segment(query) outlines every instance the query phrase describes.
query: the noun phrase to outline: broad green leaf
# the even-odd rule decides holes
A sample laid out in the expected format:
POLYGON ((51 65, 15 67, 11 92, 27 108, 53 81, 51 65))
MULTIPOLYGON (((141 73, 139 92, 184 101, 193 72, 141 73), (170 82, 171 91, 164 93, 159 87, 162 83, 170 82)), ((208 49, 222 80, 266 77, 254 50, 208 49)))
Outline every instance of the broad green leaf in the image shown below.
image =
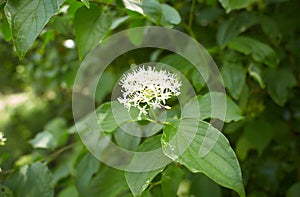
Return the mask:
POLYGON ((39 34, 52 16, 57 13, 58 9, 57 1, 55 0, 9 0, 5 7, 5 12, 12 29, 12 34, 14 42, 19 58, 23 58, 25 54, 31 46, 39 34))
MULTIPOLYGON (((160 173, 163 169, 164 168, 160 168, 158 169, 152 170, 144 172, 125 172, 125 174, 126 180, 131 191, 134 196, 140 196, 144 190, 148 187, 155 176, 160 173)), ((145 152, 149 151, 154 150, 161 147, 160 141, 161 135, 157 135, 146 139, 138 148, 137 151, 141 152, 145 152)), ((160 163, 159 158, 155 158, 159 160, 156 161, 160 163)), ((139 165, 143 165, 142 163, 139 165)), ((135 161, 134 158, 133 161, 135 161)))
POLYGON ((163 16, 161 22, 160 20, 160 24, 166 27, 173 27, 173 25, 179 24, 181 20, 181 18, 179 14, 176 9, 166 4, 161 4, 162 12, 163 16))
POLYGON ((116 143, 127 150, 135 151, 141 141, 141 139, 140 137, 128 134, 128 133, 120 128, 117 128, 114 133, 114 137, 116 141, 116 143))
POLYGON ((292 71, 285 69, 277 69, 269 68, 265 70, 264 69, 263 77, 265 82, 267 86, 267 90, 269 94, 274 101, 276 103, 281 106, 283 106, 286 102, 288 98, 290 90, 293 87, 297 84, 297 80, 293 74, 292 71))
POLYGON ((159 62, 166 64, 175 68, 184 74, 187 74, 189 70, 193 68, 193 65, 187 60, 181 56, 176 54, 169 54, 171 55, 164 56, 159 62))
MULTIPOLYGON (((115 80, 116 82, 115 75, 111 72, 107 71, 102 74, 100 79, 97 84, 98 84, 97 89, 96 87, 95 100, 99 103, 100 103, 104 100, 107 95, 111 93, 111 89, 112 91, 114 84, 115 86, 115 80)), ((96 78, 95 76, 95 80, 98 80, 97 76, 96 78)))
POLYGON ((74 197, 78 197, 79 195, 79 194, 75 186, 73 185, 68 186, 70 187, 65 188, 61 191, 60 192, 58 195, 58 197, 72 197, 70 196, 74 197))
POLYGON ((258 82, 261 88, 265 88, 265 85, 262 78, 262 73, 261 69, 258 65, 252 64, 251 64, 248 69, 248 71, 251 77, 258 82))
POLYGON ((253 146, 245 136, 241 136, 238 140, 236 146, 235 151, 236 149, 236 153, 239 159, 243 161, 244 160, 247 158, 248 153, 251 149, 255 149, 254 148, 253 146))
POLYGON ((12 31, 6 18, 3 19, 2 28, 2 32, 3 38, 6 39, 4 40, 8 42, 9 41, 12 39, 12 31))
POLYGON ((197 69, 194 69, 192 72, 191 77, 192 83, 197 92, 198 92, 207 85, 206 84, 206 83, 200 73, 197 69))
POLYGON ((161 185, 162 189, 162 194, 165 196, 176 196, 180 183, 182 180, 185 174, 184 170, 180 168, 180 167, 173 164, 174 165, 170 165, 163 171, 161 181, 162 181, 161 185))
POLYGON ((233 10, 245 8, 249 6, 252 2, 252 0, 219 0, 219 1, 223 7, 226 11, 228 13, 233 10))
POLYGON ((38 133, 34 139, 30 140, 30 142, 33 146, 35 148, 54 149, 65 144, 68 136, 65 119, 60 118, 56 118, 51 121, 45 126, 45 131, 38 133))
POLYGON ((273 42, 274 43, 279 43, 282 37, 282 35, 279 29, 279 27, 275 20, 270 17, 264 16, 260 16, 259 18, 259 22, 261 26, 261 27, 264 32, 273 42))
POLYGON ((89 0, 81 0, 84 5, 88 8, 90 8, 89 0))
POLYGON ((229 42, 228 47, 247 55, 252 55, 252 57, 255 61, 263 63, 271 67, 275 67, 279 64, 279 59, 275 51, 269 46, 255 39, 248 37, 244 36, 241 36, 234 38, 229 42))
POLYGON ((76 42, 78 47, 79 55, 80 59, 83 59, 105 36, 108 32, 112 22, 110 17, 102 12, 102 11, 99 7, 95 5, 91 5, 89 9, 86 7, 82 7, 78 10, 77 11, 74 18, 74 30, 76 37, 76 42))
POLYGON ((200 120, 203 120, 209 118, 215 118, 228 122, 241 120, 243 117, 239 108, 229 97, 222 93, 218 92, 211 92, 202 96, 200 95, 197 96, 196 99, 193 99, 188 103, 184 106, 184 111, 182 115, 183 117, 188 118, 194 117, 195 109, 195 102, 198 102, 200 113, 200 120), (212 104, 212 99, 215 101, 213 107, 212 104), (221 111, 221 109, 225 109, 227 111, 225 112, 221 111), (213 113, 212 110, 212 106, 215 110, 213 113), (226 103, 223 103, 224 100, 226 100, 226 103), (226 105, 226 108, 224 108, 224 105, 226 105))
POLYGON ((161 20, 162 16, 163 18, 163 13, 161 5, 157 0, 148 0, 146 1, 142 1, 142 8, 145 15, 153 22, 157 24, 159 24, 161 20))
POLYGON ((32 164, 21 167, 20 169, 9 176, 5 182, 5 185, 13 191, 14 196, 24 196, 25 193, 26 195, 27 196, 37 196, 50 197, 54 196, 54 191, 53 186, 49 183, 51 183, 52 177, 51 173, 47 167, 47 166, 40 163, 32 163, 32 164))
POLYGON ((221 197, 222 195, 221 189, 219 185, 218 185, 206 176, 203 174, 199 173, 197 174, 193 174, 190 179, 191 181, 191 188, 190 195, 205 197, 221 197))
POLYGON ((111 197, 120 196, 129 189, 126 182, 123 172, 119 170, 103 165, 102 166, 100 170, 96 175, 97 176, 93 177, 88 186, 84 195, 82 196, 103 197, 111 197))
MULTIPOLYGON (((103 130, 104 131, 113 131, 119 126, 117 122, 115 120, 111 106, 111 104, 112 103, 108 102, 103 104, 98 108, 97 107, 97 111, 96 111, 98 119, 98 122, 100 126, 103 130)), ((122 107, 121 104, 120 107, 122 107)))
POLYGON ((247 12, 243 12, 243 13, 236 15, 228 20, 227 20, 218 28, 217 37, 217 44, 218 42, 219 46, 223 46, 227 44, 231 39, 237 36, 241 33, 247 30, 250 26, 254 25, 257 21, 255 15, 252 14, 247 12))
POLYGON ((141 45, 144 40, 145 29, 144 28, 134 29, 134 31, 131 30, 131 28, 142 27, 140 26, 145 26, 146 22, 144 19, 140 19, 142 20, 136 20, 132 22, 131 21, 130 27, 129 31, 128 29, 129 38, 131 42, 133 45, 137 46, 141 45))
POLYGON ((244 134, 243 134, 247 140, 251 145, 251 147, 255 148, 258 151, 259 155, 262 155, 264 149, 268 146, 272 139, 273 133, 274 132, 270 124, 262 119, 254 119, 256 120, 250 122, 245 125, 244 130, 244 134))
POLYGON ((298 183, 295 183, 288 189, 286 193, 286 197, 298 197, 300 192, 300 182, 296 182, 298 183))
POLYGON ((84 156, 80 161, 76 167, 75 179, 75 183, 76 187, 81 194, 85 193, 86 192, 86 188, 91 180, 93 175, 97 172, 100 166, 100 161, 99 161, 89 153, 88 153, 84 155, 84 156))
POLYGON ((246 81, 246 73, 244 69, 242 64, 240 63, 225 62, 223 66, 222 67, 221 72, 225 85, 225 86, 230 93, 233 98, 235 99, 239 99, 240 96, 246 81))
POLYGON ((235 154, 225 136, 219 131, 209 124, 205 122, 192 119, 182 119, 181 123, 178 121, 166 126, 163 132, 162 143, 164 153, 173 160, 178 162, 187 167, 192 173, 202 172, 217 183, 225 187, 235 190, 240 196, 244 197, 245 195, 240 167, 235 154), (203 156, 200 156, 201 149, 207 149, 208 147, 201 146, 204 140, 207 140, 213 143, 210 150, 207 150, 207 154, 203 156), (198 128, 193 128, 197 122, 198 128), (198 129, 196 133, 193 132, 194 129, 198 129), (184 120, 185 125, 181 124, 184 120), (182 150, 186 147, 185 151, 182 150))

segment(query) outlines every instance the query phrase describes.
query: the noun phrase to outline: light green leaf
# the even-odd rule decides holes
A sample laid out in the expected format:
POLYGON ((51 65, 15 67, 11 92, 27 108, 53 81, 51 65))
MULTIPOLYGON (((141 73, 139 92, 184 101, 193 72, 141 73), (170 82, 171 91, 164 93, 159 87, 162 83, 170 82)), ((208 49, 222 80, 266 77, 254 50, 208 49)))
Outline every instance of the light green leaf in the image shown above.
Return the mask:
POLYGON ((140 1, 138 0, 122 0, 124 5, 126 9, 137 12, 141 14, 143 14, 143 9, 140 7, 142 6, 140 1))
POLYGON ((85 193, 83 196, 102 197, 111 197, 120 196, 129 189, 126 182, 123 172, 119 170, 103 165, 102 166, 99 172, 89 183, 85 193))
POLYGON ((28 196, 37 196, 50 197, 54 196, 54 191, 53 186, 49 183, 51 183, 52 177, 51 173, 47 167, 47 166, 40 163, 32 163, 34 164, 27 165, 22 167, 17 171, 10 175, 5 182, 5 185, 13 191, 15 197, 16 196, 24 196, 25 193, 28 196))
POLYGON ((209 124, 205 122, 192 119, 185 119, 180 122, 184 122, 185 126, 177 122, 172 123, 172 125, 167 125, 164 130, 162 140, 163 150, 166 155, 172 159, 186 166, 193 173, 201 172, 205 174, 215 182, 225 187, 235 190, 240 196, 244 197, 245 195, 240 167, 235 154, 225 136, 219 131, 209 124), (202 146, 203 140, 209 141, 213 143, 210 150, 204 150, 208 153, 204 156, 200 156, 201 149, 206 149, 209 147, 202 146), (196 133, 193 132, 194 129, 198 129, 196 133), (198 128, 194 128, 197 122, 198 128), (187 147, 184 152, 184 148, 187 147))
POLYGON ((142 1, 142 8, 145 15, 153 22, 157 24, 159 24, 163 15, 163 13, 161 5, 157 0, 148 0, 146 1, 142 1))
POLYGON ((264 71, 263 75, 264 81, 265 82, 267 86, 267 90, 274 102, 281 106, 283 106, 287 100, 289 95, 290 89, 297 84, 297 80, 293 74, 292 71, 285 69, 277 69, 269 68, 264 71))
POLYGON ((255 15, 251 14, 247 12, 243 12, 243 13, 236 15, 228 20, 227 20, 218 28, 217 37, 217 44, 218 42, 219 46, 223 46, 227 44, 231 39, 237 36, 241 33, 247 30, 250 26, 254 25, 257 21, 255 15))
POLYGON ((160 20, 160 24, 166 27, 173 27, 173 25, 176 25, 180 23, 181 19, 181 18, 177 10, 170 6, 166 4, 161 4, 162 11, 163 17, 161 21, 160 20))
POLYGON ((58 197, 70 197, 70 196, 74 197, 78 197, 79 195, 79 194, 75 186, 74 185, 70 185, 69 187, 63 189, 58 195, 58 197))
POLYGON ((241 120, 243 117, 239 108, 230 98, 223 93, 217 92, 211 92, 202 96, 200 95, 197 96, 196 99, 193 99, 184 106, 184 111, 182 115, 183 117, 188 118, 194 117, 195 111, 194 112, 196 103, 194 102, 198 102, 200 113, 200 120, 203 120, 209 118, 215 118, 228 122, 241 120), (215 101, 213 106, 211 105, 213 99, 215 101), (215 109, 212 113, 212 106, 215 109), (221 102, 226 100, 226 103, 221 102), (223 112, 222 109, 223 109, 227 110, 223 112), (226 108, 224 108, 224 105, 226 105, 226 108), (225 116, 225 121, 224 119, 225 116))
POLYGON ((261 88, 265 88, 265 85, 262 78, 262 73, 261 69, 258 65, 252 64, 251 64, 248 69, 248 71, 251 77, 258 82, 261 88))
POLYGON ((95 5, 91 5, 89 9, 85 7, 82 7, 79 9, 77 11, 74 18, 74 30, 76 37, 76 42, 78 47, 79 55, 80 59, 83 59, 105 36, 108 32, 112 22, 110 17, 102 12, 102 11, 99 7, 95 5))
MULTIPOLYGON (((149 186, 153 178, 163 170, 163 168, 159 168, 159 169, 152 170, 144 172, 125 172, 125 174, 126 180, 131 191, 134 196, 140 196, 145 189, 149 186)), ((161 147, 160 141, 161 135, 157 135, 146 139, 138 148, 137 151, 141 152, 145 152, 149 151, 154 150, 161 147)), ((153 159, 157 159, 157 162, 160 162, 158 156, 157 158, 153 158, 153 159)), ((135 159, 132 160, 135 161, 135 159)))
POLYGON ((88 8, 90 8, 89 0, 81 0, 84 5, 88 8))
POLYGON ((76 187, 81 194, 84 194, 89 183, 92 178, 93 174, 97 172, 100 166, 100 161, 99 161, 89 153, 88 153, 84 155, 84 156, 80 161, 76 167, 75 179, 75 183, 76 187))
POLYGON ((279 64, 279 59, 275 51, 269 46, 255 39, 248 37, 244 36, 241 36, 234 38, 229 42, 228 46, 233 49, 242 53, 249 55, 251 54, 253 59, 258 62, 261 62, 271 67, 275 67, 279 64))
POLYGON ((5 12, 12 29, 12 34, 14 42, 19 58, 23 58, 25 54, 31 46, 39 34, 52 16, 57 13, 58 9, 57 1, 55 0, 9 0, 5 7, 5 12))
POLYGON ((144 36, 145 32, 143 31, 147 30, 143 28, 135 29, 132 32, 131 28, 142 27, 140 26, 145 26, 146 22, 146 20, 142 19, 140 20, 134 20, 130 25, 130 29, 128 30, 129 38, 132 44, 136 46, 137 46, 141 45, 144 40, 144 36))
POLYGON ((8 22, 6 18, 4 16, 2 26, 2 32, 3 38, 6 39, 4 40, 8 42, 9 41, 12 39, 12 31, 8 22))
POLYGON ((219 0, 219 1, 223 7, 226 11, 228 13, 233 10, 245 8, 251 4, 252 0, 219 0))
POLYGON ((225 62, 223 66, 222 67, 221 72, 225 85, 225 86, 230 93, 233 98, 235 99, 239 99, 240 96, 242 91, 245 84, 246 78, 246 73, 241 63, 239 63, 225 62))
POLYGON ((171 164, 163 171, 161 181, 162 181, 161 185, 162 191, 163 196, 176 196, 180 183, 182 180, 185 174, 184 170, 180 168, 180 167, 173 164, 173 165, 171 164))
POLYGON ((298 183, 295 183, 287 190, 286 197, 298 197, 300 192, 300 182, 296 182, 298 183))

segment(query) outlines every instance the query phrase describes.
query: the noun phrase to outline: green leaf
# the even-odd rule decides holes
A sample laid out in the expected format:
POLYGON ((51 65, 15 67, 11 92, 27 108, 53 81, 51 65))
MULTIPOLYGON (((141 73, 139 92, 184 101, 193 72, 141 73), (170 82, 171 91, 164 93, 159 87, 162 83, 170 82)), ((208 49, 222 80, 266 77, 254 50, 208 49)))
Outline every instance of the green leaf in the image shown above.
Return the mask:
POLYGON ((144 28, 134 29, 132 32, 131 28, 133 28, 145 26, 146 22, 144 19, 140 19, 142 20, 136 20, 132 22, 131 21, 130 27, 129 31, 128 29, 129 38, 132 44, 136 46, 137 46, 141 45, 144 40, 145 29, 144 28))
POLYGON ((245 71, 242 64, 240 63, 225 62, 223 66, 222 67, 221 72, 225 85, 225 86, 230 93, 233 98, 235 99, 239 99, 240 96, 244 86, 245 85, 246 77, 245 71))
MULTIPOLYGON (((98 84, 97 89, 96 87, 95 100, 99 103, 100 103, 104 100, 107 95, 111 93, 111 91, 113 88, 115 84, 116 78, 115 80, 115 76, 112 72, 106 71, 101 75, 101 76, 100 80, 95 84, 98 84)), ((96 78, 95 76, 95 80, 98 80, 97 76, 96 78)))
POLYGON ((142 8, 145 15, 153 22, 157 24, 159 24, 161 20, 163 13, 161 5, 157 0, 148 0, 146 1, 142 1, 142 8))
POLYGON ((102 11, 99 7, 95 5, 91 5, 89 9, 86 7, 82 7, 79 9, 77 11, 74 18, 74 30, 76 37, 76 41, 78 48, 79 56, 81 60, 103 39, 108 32, 112 22, 110 17, 102 12, 102 11))
POLYGON ((251 54, 253 59, 258 62, 261 62, 271 67, 275 67, 279 64, 279 59, 277 55, 273 49, 269 46, 255 39, 248 37, 244 36, 240 36, 235 38, 234 38, 229 42, 228 46, 233 49, 242 53, 249 55, 251 54))
POLYGON ((252 0, 219 0, 219 1, 223 7, 226 11, 228 13, 233 10, 245 8, 249 6, 251 4, 252 0))
POLYGON ((65 119, 60 118, 56 118, 51 121, 45 126, 45 131, 38 133, 34 139, 30 140, 30 142, 33 146, 35 148, 54 149, 65 144, 68 136, 65 119))
POLYGON ((89 183, 84 196, 103 197, 112 197, 119 196, 128 190, 128 188, 123 172, 119 170, 103 165, 102 166, 100 170, 100 171, 89 183))
POLYGON ((81 0, 84 5, 88 8, 90 8, 89 0, 81 0))
POLYGON ((285 69, 277 69, 269 68, 264 71, 263 76, 265 82, 267 86, 267 90, 274 102, 281 106, 283 106, 286 102, 288 98, 290 90, 293 87, 297 84, 297 80, 293 74, 292 71, 285 69))
POLYGON ((274 43, 278 44, 280 41, 282 37, 282 35, 279 29, 279 27, 275 20, 273 18, 265 16, 260 16, 259 18, 259 22, 263 31, 273 42, 274 43))
POLYGON ((55 0, 9 0, 5 7, 5 12, 12 29, 12 34, 14 42, 19 58, 22 59, 37 37, 52 16, 57 13, 58 9, 57 1, 55 0))
POLYGON ((44 165, 40 163, 32 163, 34 164, 27 165, 22 167, 17 171, 10 175, 5 182, 5 185, 13 191, 15 197, 16 196, 24 196, 25 193, 28 196, 37 196, 50 197, 54 196, 54 190, 52 185, 50 184, 52 179, 52 176, 46 165, 44 165))
POLYGON ((141 14, 143 14, 143 9, 140 7, 142 6, 140 1, 134 0, 122 0, 124 5, 126 9, 137 12, 141 14))
POLYGON ((70 185, 69 187, 63 189, 58 195, 58 197, 71 197, 69 196, 75 197, 79 196, 78 192, 75 186, 74 185, 70 185))
POLYGON ((287 190, 286 197, 298 197, 300 192, 300 182, 296 182, 298 183, 295 183, 287 190))
POLYGON ((173 27, 173 25, 176 25, 180 23, 181 19, 181 18, 177 10, 170 6, 166 4, 161 4, 163 18, 162 19, 160 22, 160 24, 166 27, 173 27))
POLYGON ((2 25, 2 32, 3 38, 6 39, 4 40, 8 42, 9 41, 12 39, 12 31, 6 18, 4 17, 2 25))
MULTIPOLYGON (((125 172, 125 174, 126 180, 131 191, 134 196, 140 196, 144 190, 148 187, 155 176, 160 173, 163 169, 164 168, 159 168, 157 169, 144 172, 125 172)), ((158 135, 148 138, 138 147, 137 151, 141 152, 145 152, 153 150, 161 147, 160 141, 161 135, 158 135)), ((134 157, 133 162, 136 161, 134 157)), ((160 159, 158 158, 152 158, 155 159, 160 159)), ((160 160, 156 161, 159 162, 159 161, 160 160)))
POLYGON ((202 173, 197 173, 199 174, 192 174, 194 175, 190 178, 191 180, 191 188, 190 195, 205 197, 221 197, 222 195, 221 189, 219 185, 218 185, 202 173))
POLYGON ((217 183, 225 187, 235 190, 240 196, 244 197, 245 195, 240 167, 235 154, 225 136, 219 131, 209 124, 205 122, 192 119, 182 119, 181 123, 177 122, 172 123, 172 125, 167 125, 164 130, 162 139, 163 149, 164 153, 169 157, 187 167, 192 173, 202 172, 217 183), (205 140, 214 143, 210 148, 202 145, 205 140), (208 154, 200 156, 201 151, 207 152, 208 154), (196 133, 193 132, 194 129, 198 129, 196 133), (198 124, 197 128, 194 127, 198 124), (184 148, 187 147, 184 152, 184 148))
POLYGON ((239 159, 243 161, 244 160, 247 158, 248 153, 251 149, 255 149, 254 148, 253 146, 245 136, 241 136, 238 140, 236 146, 235 151, 236 149, 236 153, 239 159))
POLYGON ((141 139, 140 137, 128 134, 127 132, 122 130, 121 128, 117 128, 114 133, 114 137, 116 141, 116 143, 127 150, 135 151, 141 141, 141 139))
POLYGON ((194 99, 193 99, 184 106, 184 108, 182 116, 186 118, 191 118, 195 116, 195 109, 196 103, 194 102, 198 102, 200 113, 200 120, 203 120, 209 118, 215 118, 228 122, 241 120, 243 117, 239 108, 229 97, 222 93, 218 92, 211 92, 204 95, 203 96, 199 95, 194 99), (212 106, 212 101, 213 99, 214 103, 214 106, 212 106), (215 109, 212 113, 212 107, 215 109), (226 103, 221 102, 226 100, 226 103), (226 105, 226 108, 224 108, 224 105, 226 105), (227 110, 225 111, 221 110, 223 109, 227 110))
POLYGON ((76 167, 75 179, 75 183, 76 187, 80 193, 80 194, 84 194, 89 183, 92 178, 92 177, 98 170, 100 166, 100 161, 99 161, 89 153, 88 153, 84 155, 84 156, 80 161, 76 167))
POLYGON ((257 21, 255 15, 251 14, 247 12, 243 12, 243 13, 236 15, 228 20, 227 20, 218 28, 217 37, 217 44, 218 42, 219 46, 223 46, 227 44, 231 39, 236 37, 237 36, 241 33, 247 30, 250 26, 254 25, 257 21))
POLYGON ((261 68, 257 65, 253 64, 251 64, 248 69, 248 71, 251 77, 258 82, 261 88, 265 88, 265 85, 262 78, 262 72, 261 68))
POLYGON ((162 192, 163 196, 176 196, 180 183, 182 180, 185 174, 184 170, 177 166, 173 164, 173 165, 171 164, 163 171, 162 176, 162 180, 161 178, 162 184, 161 182, 162 192))

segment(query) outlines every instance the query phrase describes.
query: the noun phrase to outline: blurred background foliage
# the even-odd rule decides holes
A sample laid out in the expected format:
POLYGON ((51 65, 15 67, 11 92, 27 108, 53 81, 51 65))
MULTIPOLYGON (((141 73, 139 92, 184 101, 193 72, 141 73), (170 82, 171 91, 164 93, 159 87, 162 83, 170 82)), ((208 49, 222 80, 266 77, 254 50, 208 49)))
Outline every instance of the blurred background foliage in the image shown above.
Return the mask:
MULTIPOLYGON (((5 146, 0 147, 1 179, 1 196, 38 196, 39 192, 47 196, 131 196, 123 175, 118 171, 99 163, 87 151, 74 131, 71 106, 72 87, 76 72, 86 54, 96 46, 100 40, 124 29, 147 25, 157 25, 182 31, 199 41, 208 51, 220 69, 228 94, 242 110, 245 119, 226 124, 223 132, 228 138, 238 157, 242 170, 244 184, 247 196, 257 197, 272 196, 299 197, 300 189, 300 54, 300 2, 296 0, 188 0, 180 1, 170 0, 148 0, 155 5, 168 4, 171 8, 165 14, 155 8, 142 14, 133 4, 140 1, 63 0, 53 1, 33 0, 35 4, 44 3, 49 9, 51 3, 56 9, 48 21, 40 22, 40 30, 35 33, 27 29, 31 35, 24 41, 28 46, 22 44, 18 36, 27 30, 14 23, 17 19, 7 22, 8 13, 18 12, 25 19, 33 8, 23 11, 17 9, 21 1, 13 0, 0 0, 0 65, 0 129, 8 140, 5 146), (25 172, 28 178, 21 177, 25 172), (164 16, 162 20, 159 14, 164 16)), ((126 53, 113 62, 102 77, 105 86, 98 87, 96 95, 97 105, 109 100, 112 88, 121 74, 129 65, 152 61, 177 64, 179 70, 189 78, 198 94, 206 92, 205 84, 188 62, 176 55, 166 53, 156 49, 148 48, 126 53)), ((175 171, 174 186, 179 196, 236 196, 235 192, 219 186, 203 175, 190 173, 185 169, 175 171)), ((158 181, 165 175, 161 173, 154 180, 143 196, 167 196, 158 181)), ((131 35, 132 43, 137 45, 144 39, 140 36, 131 35)), ((40 10, 38 6, 33 5, 37 14, 40 10)))

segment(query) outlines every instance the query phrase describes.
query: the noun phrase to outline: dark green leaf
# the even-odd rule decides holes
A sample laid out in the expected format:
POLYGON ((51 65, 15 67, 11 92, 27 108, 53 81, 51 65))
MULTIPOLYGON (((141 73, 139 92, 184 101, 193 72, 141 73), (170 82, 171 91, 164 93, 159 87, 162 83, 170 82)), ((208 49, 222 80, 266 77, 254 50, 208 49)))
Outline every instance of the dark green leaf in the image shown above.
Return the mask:
POLYGON ((54 196, 54 190, 52 185, 50 184, 52 179, 52 176, 50 172, 46 166, 40 163, 32 163, 34 164, 27 165, 20 168, 20 169, 9 176, 5 183, 5 185, 13 191, 15 197, 16 196, 24 196, 25 193, 26 195, 27 196, 37 196, 50 197, 54 196))
POLYGON ((269 68, 264 71, 263 77, 265 82, 267 86, 267 90, 271 97, 278 105, 283 106, 287 100, 288 98, 290 88, 291 88, 296 85, 297 81, 295 77, 292 72, 292 71, 285 69, 277 69, 269 68))
POLYGON ((163 172, 161 181, 162 181, 161 185, 162 189, 162 194, 165 196, 176 196, 180 183, 182 180, 185 174, 184 170, 183 170, 179 167, 173 164, 174 165, 169 165, 163 172))
POLYGON ((123 172, 119 170, 103 165, 102 166, 99 172, 89 183, 84 196, 101 197, 112 197, 119 196, 123 193, 128 190, 128 188, 123 172))
POLYGON ((112 22, 110 17, 102 12, 102 11, 99 7, 95 5, 91 5, 89 9, 85 7, 81 7, 76 13, 74 19, 74 30, 76 37, 76 41, 78 48, 80 59, 82 59, 103 39, 108 32, 112 22))
POLYGON ((100 166, 100 161, 99 161, 89 153, 86 153, 82 159, 81 159, 76 168, 75 180, 75 184, 79 192, 82 194, 86 192, 86 188, 92 178, 93 174, 97 172, 100 166))
POLYGON ((180 122, 175 122, 165 127, 162 139, 163 149, 164 153, 172 159, 184 165, 192 172, 202 172, 217 183, 225 187, 235 190, 240 196, 244 197, 245 195, 242 180, 241 172, 239 164, 235 154, 225 136, 219 131, 206 122, 190 119, 184 119, 180 122), (209 147, 203 143, 206 141, 210 143, 209 147), (207 153, 206 155, 202 155, 201 151, 207 153), (197 133, 193 132, 194 129, 197 129, 197 133), (193 128, 197 125, 198 124, 197 128, 193 128))
POLYGON ((222 195, 220 186, 218 185, 206 176, 204 174, 198 173, 200 174, 192 174, 194 175, 190 178, 191 180, 191 189, 190 194, 197 196, 206 197, 221 197, 222 195))
POLYGON ((276 67, 279 62, 279 59, 277 55, 273 49, 269 46, 255 39, 248 37, 244 36, 240 36, 231 40, 228 45, 231 48, 247 55, 252 55, 252 58, 258 62, 261 62, 271 67, 276 67))
POLYGON ((238 99, 240 96, 244 86, 245 85, 246 77, 245 71, 241 63, 239 63, 225 62, 223 66, 222 67, 221 72, 225 85, 225 86, 230 93, 233 98, 238 99))
POLYGON ((223 46, 227 44, 231 39, 237 36, 241 33, 247 30, 250 26, 254 25, 257 21, 255 15, 251 14, 247 12, 243 12, 243 13, 236 15, 228 20, 227 20, 218 28, 217 37, 217 44, 218 42, 219 46, 223 46))
POLYGON ((75 197, 79 196, 78 192, 75 186, 74 185, 70 185, 69 187, 63 189, 58 195, 58 197, 75 197))
MULTIPOLYGON (((158 174, 164 169, 162 168, 152 170, 143 172, 125 172, 125 176, 129 187, 131 191, 134 196, 140 196, 144 190, 148 187, 154 177, 158 174)), ((161 135, 157 135, 150 138, 149 138, 145 141, 138 147, 137 151, 141 152, 145 152, 153 150, 161 147, 160 141, 161 135)), ((160 162, 158 157, 152 159, 157 159, 157 162, 160 162)), ((136 161, 134 157, 133 162, 136 161)), ((146 159, 145 162, 147 162, 146 159)), ((147 158, 150 159, 152 158, 147 158)))
POLYGON ((270 17, 264 16, 260 16, 259 19, 260 24, 262 28, 262 29, 267 36, 275 43, 279 43, 282 37, 281 32, 280 32, 278 24, 275 21, 275 20, 270 17))
POLYGON ((288 190, 286 194, 286 197, 298 197, 300 192, 300 182, 296 182, 298 183, 294 183, 288 190))
POLYGON ((219 1, 221 4, 225 9, 227 13, 228 13, 233 10, 240 9, 244 8, 248 6, 252 3, 252 0, 219 0, 219 1))
POLYGON ((11 26, 12 30, 12 34, 14 42, 19 58, 23 58, 25 54, 31 46, 39 34, 52 16, 57 13, 58 9, 57 0, 21 0, 23 1, 15 0, 9 0, 6 5, 5 8, 6 15, 11 26))

